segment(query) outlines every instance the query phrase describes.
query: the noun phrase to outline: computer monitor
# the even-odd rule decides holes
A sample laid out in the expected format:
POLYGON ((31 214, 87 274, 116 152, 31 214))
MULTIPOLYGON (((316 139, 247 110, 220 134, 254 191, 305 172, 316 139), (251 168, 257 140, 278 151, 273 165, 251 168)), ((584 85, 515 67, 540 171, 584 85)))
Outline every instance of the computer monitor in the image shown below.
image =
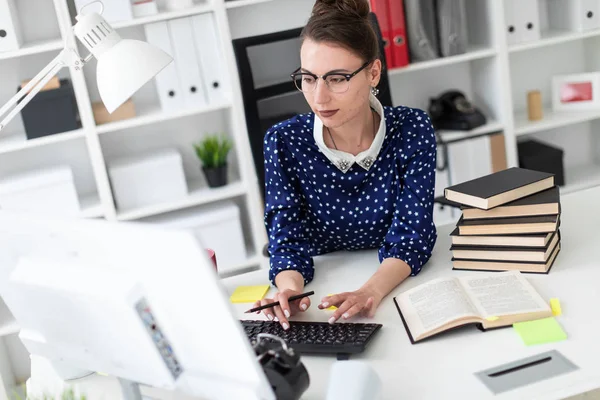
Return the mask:
POLYGON ((233 313, 227 297, 207 256, 191 233, 138 223, 118 223, 98 220, 60 219, 40 215, 0 211, 0 294, 21 327, 20 338, 30 353, 48 358, 59 371, 65 367, 87 372, 102 372, 129 381, 154 387, 178 391, 204 399, 275 399, 274 393, 238 320, 233 313))

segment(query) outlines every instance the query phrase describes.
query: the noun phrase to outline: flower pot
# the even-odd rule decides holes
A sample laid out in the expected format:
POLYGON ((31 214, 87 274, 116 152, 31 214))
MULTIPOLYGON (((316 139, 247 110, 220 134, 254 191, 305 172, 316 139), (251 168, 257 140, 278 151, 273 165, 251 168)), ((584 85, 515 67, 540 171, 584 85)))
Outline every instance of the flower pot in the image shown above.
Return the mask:
POLYGON ((223 165, 218 167, 212 168, 202 168, 205 176, 210 187, 221 187, 227 185, 227 165, 223 165))

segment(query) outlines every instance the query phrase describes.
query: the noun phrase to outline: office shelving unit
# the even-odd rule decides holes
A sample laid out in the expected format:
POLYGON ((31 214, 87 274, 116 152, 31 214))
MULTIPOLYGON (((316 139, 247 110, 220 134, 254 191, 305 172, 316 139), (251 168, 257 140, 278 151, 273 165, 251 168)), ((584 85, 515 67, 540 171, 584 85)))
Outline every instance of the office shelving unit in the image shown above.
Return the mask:
MULTIPOLYGON (((107 219, 113 221, 133 221, 186 208, 193 208, 225 200, 233 200, 241 207, 248 259, 236 266, 229 266, 228 274, 265 264, 260 250, 266 241, 262 219, 260 192, 255 175, 245 122, 236 62, 231 44, 232 39, 301 27, 309 16, 314 0, 205 0, 186 10, 159 14, 112 25, 125 37, 144 39, 143 24, 209 12, 214 16, 231 86, 231 101, 167 113, 160 109, 154 86, 150 83, 133 97, 137 112, 136 118, 97 126, 90 105, 99 99, 95 86, 95 66, 93 62, 81 71, 63 70, 59 76, 71 78, 82 123, 81 129, 27 141, 22 124, 18 117, 0 137, 0 176, 34 166, 50 165, 58 161, 67 161, 74 169, 76 186, 83 206, 82 217, 107 219), (159 145, 173 145, 187 149, 183 156, 190 194, 180 201, 129 210, 119 210, 115 208, 106 168, 107 162, 114 157, 152 148, 159 145), (204 134, 218 130, 225 131, 234 139, 235 146, 231 156, 232 174, 229 185, 223 188, 208 189, 189 146, 204 134)), ((566 193, 600 184, 600 166, 595 136, 600 118, 600 111, 554 113, 550 111, 550 79, 555 74, 593 71, 600 69, 600 31, 568 32, 550 29, 543 16, 541 40, 507 46, 504 3, 499 0, 466 0, 468 8, 469 51, 464 54, 416 63, 389 71, 390 85, 394 103, 427 109, 430 98, 450 89, 460 89, 487 115, 487 124, 472 131, 440 131, 441 138, 450 143, 450 170, 438 172, 436 194, 440 194, 446 185, 485 174, 489 171, 489 143, 486 135, 503 132, 508 166, 518 166, 518 141, 531 136, 558 145, 565 149, 566 193), (526 91, 540 89, 547 107, 542 121, 528 121, 526 115, 526 91)), ((72 34, 67 0, 19 0, 18 5, 26 43, 20 50, 0 54, 0 104, 9 99, 20 81, 34 76, 62 48, 65 37, 72 34)), ((18 325, 0 300, 0 359, 7 353, 10 367, 0 364, 0 400, 7 398, 10 387, 26 379, 28 362, 17 340, 18 325)), ((454 222, 457 217, 450 209, 436 210, 436 223, 454 222)), ((277 59, 267 59, 265 65, 277 63, 277 59)), ((291 71, 284 70, 281 79, 291 71)), ((539 0, 543 8, 547 0, 539 0)))
MULTIPOLYGON (((224 276, 260 266, 263 260, 262 248, 266 241, 262 218, 261 198, 254 171, 247 135, 235 59, 233 53, 228 17, 225 3, 221 0, 199 2, 192 8, 172 12, 164 11, 163 1, 157 0, 160 14, 111 24, 125 38, 144 39, 144 24, 207 13, 213 16, 225 62, 223 66, 231 91, 230 98, 222 103, 187 108, 168 113, 161 109, 153 82, 147 85, 132 98, 136 108, 136 117, 127 120, 97 125, 92 112, 92 103, 99 100, 95 82, 95 60, 82 70, 64 69, 58 74, 59 78, 68 78, 72 81, 81 122, 81 129, 31 140, 27 140, 20 116, 11 122, 0 137, 0 176, 20 171, 66 162, 73 168, 75 183, 82 207, 81 216, 85 218, 102 218, 113 221, 133 221, 186 208, 193 208, 230 199, 240 207, 246 247, 247 259, 236 265, 219 265, 224 276), (107 165, 112 158, 164 146, 174 146, 182 151, 189 192, 187 197, 179 201, 128 210, 120 210, 116 208, 108 178, 107 165), (200 170, 199 162, 193 153, 192 145, 205 135, 213 132, 226 132, 236 143, 230 155, 230 184, 220 188, 209 188, 200 170)), ((19 50, 0 53, 0 72, 5 83, 0 86, 0 103, 6 102, 15 92, 19 82, 32 77, 48 63, 63 47, 64 40, 72 34, 72 5, 65 0, 42 1, 38 0, 23 0, 18 2, 19 17, 23 26, 25 43, 19 50)), ((18 339, 19 326, 0 298, 0 400, 12 398, 12 393, 28 376, 29 363, 22 345, 18 339)), ((88 53, 80 46, 79 53, 83 56, 88 53)))
MULTIPOLYGON (((487 124, 468 132, 440 132, 442 139, 450 142, 470 137, 477 138, 457 146, 449 145, 449 151, 455 153, 447 173, 438 172, 437 196, 443 195, 443 187, 488 173, 485 162, 480 153, 489 154, 489 144, 481 135, 500 131, 504 134, 507 166, 518 166, 518 141, 532 138, 564 149, 565 185, 560 192, 565 193, 600 185, 600 167, 596 137, 600 115, 600 110, 564 112, 552 112, 551 107, 551 80, 554 75, 598 71, 600 64, 597 50, 600 46, 600 29, 577 32, 554 29, 548 18, 548 0, 539 0, 540 40, 508 45, 504 1, 485 1, 467 0, 470 49, 465 54, 411 64, 406 67, 390 70, 390 83, 394 102, 426 109, 430 98, 447 89, 460 89, 488 116, 487 124), (544 104, 544 118, 538 121, 528 121, 526 97, 529 90, 541 90, 544 104)), ((436 211, 436 222, 441 223, 453 223, 460 214, 447 208, 442 212, 436 211)))

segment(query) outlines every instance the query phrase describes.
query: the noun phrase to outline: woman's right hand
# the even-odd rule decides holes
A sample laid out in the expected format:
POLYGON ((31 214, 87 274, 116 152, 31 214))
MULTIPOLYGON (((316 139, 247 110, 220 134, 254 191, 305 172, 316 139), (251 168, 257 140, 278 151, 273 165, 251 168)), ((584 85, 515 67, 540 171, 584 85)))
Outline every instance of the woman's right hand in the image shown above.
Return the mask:
POLYGON ((262 310, 266 317, 270 320, 278 321, 284 330, 288 330, 290 325, 289 320, 290 316, 297 314, 299 312, 304 312, 309 308, 311 303, 309 297, 305 297, 288 303, 288 298, 292 296, 301 294, 303 292, 290 289, 285 289, 278 292, 271 298, 265 298, 255 303, 254 307, 260 306, 278 301, 281 302, 279 306, 269 308, 262 310))

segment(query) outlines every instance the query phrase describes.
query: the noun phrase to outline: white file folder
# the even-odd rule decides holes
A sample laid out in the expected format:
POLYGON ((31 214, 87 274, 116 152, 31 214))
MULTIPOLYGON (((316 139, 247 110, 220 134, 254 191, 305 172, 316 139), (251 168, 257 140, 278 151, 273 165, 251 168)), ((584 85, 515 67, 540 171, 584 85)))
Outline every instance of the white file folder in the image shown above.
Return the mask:
POLYGON ((521 27, 517 25, 515 1, 513 0, 506 0, 502 3, 504 4, 505 24, 505 29, 507 41, 507 45, 512 45, 521 42, 519 34, 521 31, 521 27))
POLYGON ((539 40, 541 36, 540 29, 540 17, 538 4, 538 0, 504 0, 507 41, 508 45, 539 40))
POLYGON ((175 63, 179 76, 183 92, 183 96, 186 107, 196 107, 206 105, 207 101, 204 83, 201 73, 199 61, 196 54, 196 48, 194 38, 194 34, 190 17, 168 20, 171 42, 173 47, 175 63))
MULTIPOLYGON (((185 106, 181 84, 175 61, 169 65, 155 77, 156 86, 161 107, 164 111, 172 111, 180 109, 185 106)), ((163 21, 144 25, 146 39, 149 43, 158 47, 173 57, 174 55, 171 39, 167 22, 163 21)))
POLYGON ((22 45, 22 37, 19 18, 17 11, 15 2, 12 0, 0 0, 0 52, 18 50, 22 45))
POLYGON ((580 32, 600 28, 600 0, 549 0, 548 4, 549 24, 555 29, 580 32))
POLYGON ((230 87, 227 78, 227 72, 221 44, 216 32, 217 28, 211 13, 197 15, 192 17, 192 25, 194 33, 198 59, 199 59, 201 71, 206 87, 208 100, 212 104, 224 103, 230 99, 230 87))
POLYGON ((540 29, 540 15, 539 11, 538 0, 512 0, 516 11, 516 22, 519 30, 518 37, 521 42, 529 42, 539 40, 541 36, 540 29))

